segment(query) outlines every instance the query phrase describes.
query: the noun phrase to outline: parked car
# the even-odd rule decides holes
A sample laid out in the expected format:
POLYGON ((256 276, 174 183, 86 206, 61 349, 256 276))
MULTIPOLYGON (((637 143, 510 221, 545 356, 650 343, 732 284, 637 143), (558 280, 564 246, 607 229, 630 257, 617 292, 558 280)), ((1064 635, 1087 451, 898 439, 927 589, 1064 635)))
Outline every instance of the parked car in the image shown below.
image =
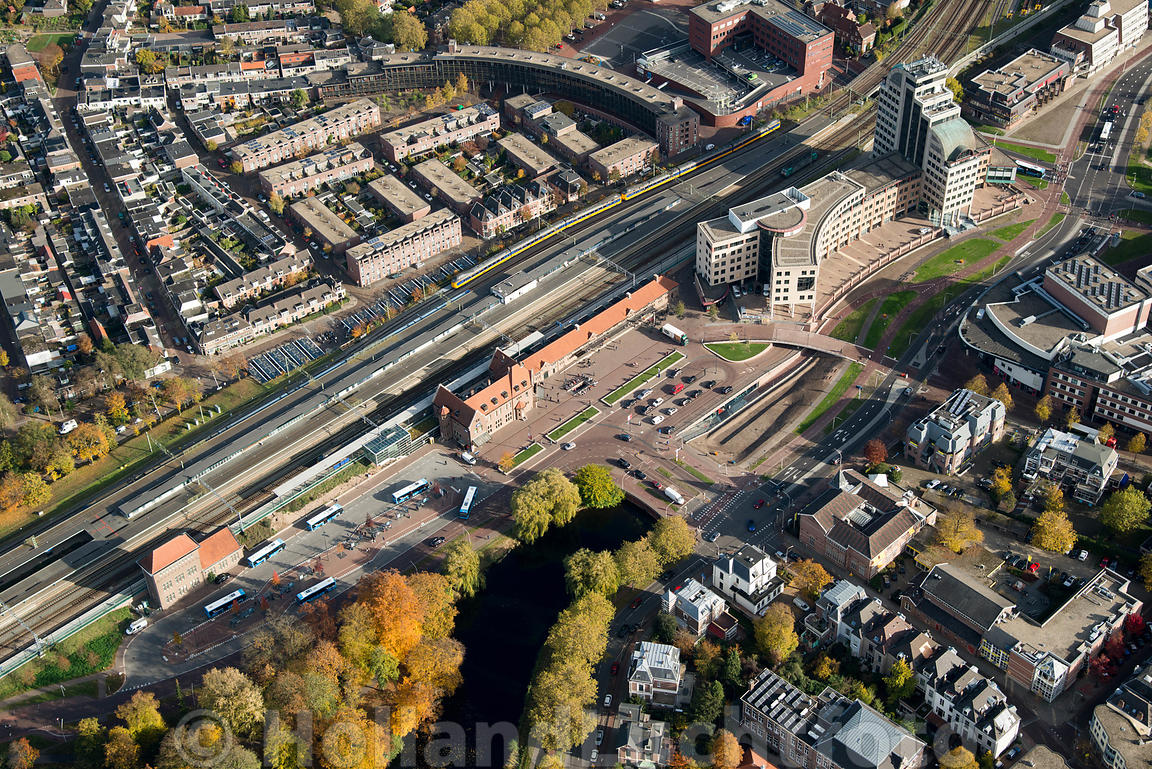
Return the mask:
POLYGON ((804 601, 801 598, 797 597, 793 599, 793 604, 803 612, 807 612, 810 611, 810 606, 804 601))
POLYGON ((725 386, 718 389, 717 392, 722 395, 726 395, 732 392, 734 388, 730 386, 725 386))
POLYGON ((632 440, 632 436, 627 433, 617 434, 617 439, 625 442, 629 442, 632 440))
POLYGON ((621 457, 617 459, 617 461, 620 467, 627 470, 631 467, 630 462, 626 459, 621 457))
POLYGON ((611 706, 613 699, 612 694, 606 694, 603 703, 604 707, 606 708, 611 706))
POLYGON ((437 537, 432 537, 425 540, 425 544, 430 547, 434 548, 438 547, 446 541, 446 538, 442 536, 435 536, 437 537))
POLYGON ((573 442, 567 442, 561 445, 561 450, 568 451, 574 449, 577 445, 573 442))
POLYGON ((704 537, 705 541, 712 543, 717 541, 720 535, 719 531, 713 531, 704 537))
POLYGON ((657 414, 658 415, 652 416, 650 420, 653 425, 659 424, 664 421, 665 416, 657 414))

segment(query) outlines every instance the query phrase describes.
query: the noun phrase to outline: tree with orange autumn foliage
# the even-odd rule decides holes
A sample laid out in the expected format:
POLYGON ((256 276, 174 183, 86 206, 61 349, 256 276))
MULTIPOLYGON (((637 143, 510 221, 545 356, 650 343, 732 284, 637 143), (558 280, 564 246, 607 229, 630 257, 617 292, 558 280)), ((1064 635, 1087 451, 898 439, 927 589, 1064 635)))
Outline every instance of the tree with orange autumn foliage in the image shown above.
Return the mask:
POLYGON ((359 600, 369 611, 379 644, 394 658, 403 660, 422 637, 423 608, 420 600, 403 575, 393 569, 369 575, 361 582, 359 600))
POLYGON ((424 638, 437 639, 449 637, 453 631, 456 614, 455 597, 451 584, 445 575, 437 573, 421 572, 408 577, 407 582, 419 601, 421 609, 421 626, 424 638))

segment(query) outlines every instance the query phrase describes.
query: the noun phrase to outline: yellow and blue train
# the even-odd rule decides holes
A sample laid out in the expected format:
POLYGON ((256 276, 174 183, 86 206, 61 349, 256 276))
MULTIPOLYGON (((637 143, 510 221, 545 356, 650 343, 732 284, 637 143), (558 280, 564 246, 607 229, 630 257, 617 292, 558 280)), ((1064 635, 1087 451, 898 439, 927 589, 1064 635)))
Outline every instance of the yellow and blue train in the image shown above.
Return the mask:
POLYGON ((781 128, 779 120, 773 120, 730 148, 721 152, 681 166, 673 173, 659 176, 630 188, 618 195, 611 196, 592 207, 581 211, 496 254, 490 259, 458 275, 451 285, 455 290, 464 287, 533 247, 566 230, 645 193, 681 178, 740 150, 781 128))

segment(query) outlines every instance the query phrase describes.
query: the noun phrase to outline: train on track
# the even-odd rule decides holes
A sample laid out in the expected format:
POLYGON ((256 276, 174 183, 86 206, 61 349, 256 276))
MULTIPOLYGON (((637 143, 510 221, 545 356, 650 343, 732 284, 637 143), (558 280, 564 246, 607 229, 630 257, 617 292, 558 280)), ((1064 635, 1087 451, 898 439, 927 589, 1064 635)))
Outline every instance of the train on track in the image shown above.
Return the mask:
POLYGON ((611 196, 588 209, 583 210, 496 254, 492 258, 461 274, 452 282, 452 288, 457 289, 464 287, 533 247, 568 229, 652 190, 677 180, 740 150, 774 132, 780 128, 780 120, 773 120, 730 148, 714 155, 680 166, 675 172, 657 177, 629 188, 621 194, 611 196))

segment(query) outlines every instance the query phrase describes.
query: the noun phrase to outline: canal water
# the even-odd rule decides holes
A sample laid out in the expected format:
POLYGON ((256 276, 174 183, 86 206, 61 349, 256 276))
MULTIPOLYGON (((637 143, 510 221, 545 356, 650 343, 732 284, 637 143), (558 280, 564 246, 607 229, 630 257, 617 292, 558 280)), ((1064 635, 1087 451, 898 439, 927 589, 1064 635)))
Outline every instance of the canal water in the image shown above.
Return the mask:
MULTIPOLYGON (((563 560, 581 547, 596 550, 615 549, 625 542, 642 537, 655 521, 641 509, 627 502, 615 509, 585 510, 565 527, 553 529, 531 546, 519 546, 487 570, 485 589, 473 599, 461 602, 454 635, 466 648, 462 670, 463 684, 445 704, 441 720, 462 725, 469 738, 466 763, 476 767, 475 725, 504 722, 518 726, 527 688, 545 637, 559 614, 571 602, 565 586, 563 560)), ((505 748, 497 740, 492 748, 501 757, 505 748)), ((502 757, 492 763, 498 769, 503 765, 502 757)))

